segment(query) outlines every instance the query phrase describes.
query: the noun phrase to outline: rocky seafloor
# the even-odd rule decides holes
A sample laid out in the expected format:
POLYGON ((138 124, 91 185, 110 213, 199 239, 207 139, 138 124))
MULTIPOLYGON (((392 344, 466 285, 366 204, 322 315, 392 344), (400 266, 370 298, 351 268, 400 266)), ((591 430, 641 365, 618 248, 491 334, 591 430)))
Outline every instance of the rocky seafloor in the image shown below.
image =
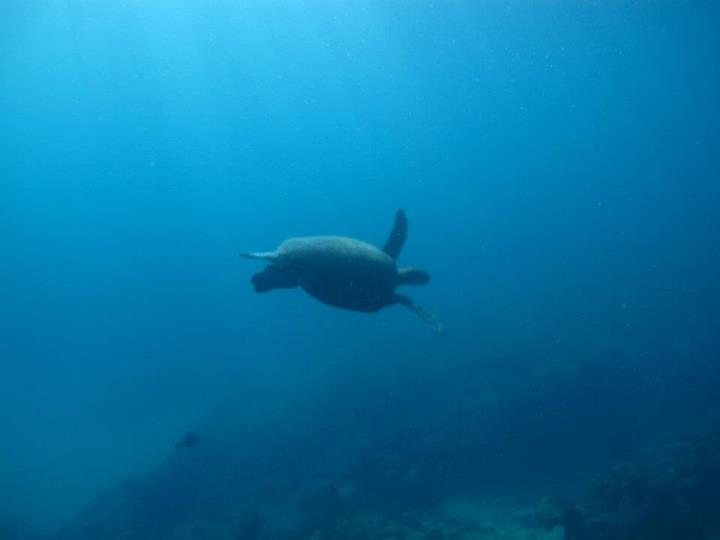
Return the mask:
POLYGON ((177 540, 615 540, 720 540, 720 427, 656 449, 636 461, 623 464, 585 481, 584 486, 566 491, 559 485, 549 493, 521 490, 516 486, 502 487, 502 470, 494 478, 486 468, 465 474, 467 453, 426 453, 413 456, 379 455, 310 481, 274 484, 263 492, 244 493, 230 481, 224 490, 205 490, 198 484, 188 491, 188 482, 202 482, 204 467, 196 467, 191 475, 179 479, 175 473, 131 480, 98 500, 55 538, 65 540, 105 539, 132 540, 149 538, 177 540), (484 474, 489 480, 486 486, 479 480, 484 474))
POLYGON ((563 528, 566 540, 720 540, 720 427, 671 445, 653 458, 615 468, 594 484, 585 496, 576 500, 561 496, 548 496, 542 500, 536 511, 536 518, 549 529, 563 528))

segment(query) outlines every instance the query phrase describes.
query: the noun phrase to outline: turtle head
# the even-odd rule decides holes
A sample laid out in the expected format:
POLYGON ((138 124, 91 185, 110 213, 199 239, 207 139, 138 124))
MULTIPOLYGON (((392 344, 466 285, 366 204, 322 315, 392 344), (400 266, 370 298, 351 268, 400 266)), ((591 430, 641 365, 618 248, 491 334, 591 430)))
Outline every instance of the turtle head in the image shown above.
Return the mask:
POLYGON ((298 280, 296 275, 280 265, 274 263, 269 265, 262 271, 257 273, 252 276, 252 281, 255 291, 259 293, 266 292, 278 288, 292 288, 298 286, 298 280))

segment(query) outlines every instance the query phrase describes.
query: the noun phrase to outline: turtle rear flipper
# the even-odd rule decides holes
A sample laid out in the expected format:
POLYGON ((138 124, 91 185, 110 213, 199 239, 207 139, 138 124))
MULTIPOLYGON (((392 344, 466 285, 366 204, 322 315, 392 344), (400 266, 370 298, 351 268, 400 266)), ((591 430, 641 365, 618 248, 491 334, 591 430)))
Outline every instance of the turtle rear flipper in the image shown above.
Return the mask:
POLYGON ((445 326, 434 314, 416 303, 410 298, 404 295, 395 294, 395 299, 396 303, 402 304, 410 309, 414 312, 424 321, 432 327, 438 335, 443 336, 445 335, 445 326))
POLYGON ((411 267, 398 268, 398 285, 423 285, 429 283, 430 279, 430 275, 427 272, 411 267))
POLYGON ((382 250, 394 260, 397 260, 400 252, 406 240, 408 223, 407 218, 403 210, 397 210, 393 228, 382 250))

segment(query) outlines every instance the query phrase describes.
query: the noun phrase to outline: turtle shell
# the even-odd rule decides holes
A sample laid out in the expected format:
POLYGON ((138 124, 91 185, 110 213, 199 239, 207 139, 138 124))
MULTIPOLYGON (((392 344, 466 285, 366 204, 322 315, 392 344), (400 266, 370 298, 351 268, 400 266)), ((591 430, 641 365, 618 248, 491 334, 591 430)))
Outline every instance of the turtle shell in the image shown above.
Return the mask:
POLYGON ((279 246, 275 263, 281 265, 285 271, 297 276, 297 284, 316 299, 333 306, 362 311, 376 311, 394 301, 394 290, 398 283, 398 271, 395 261, 386 253, 371 244, 355 239, 337 236, 314 236, 288 239, 279 246))

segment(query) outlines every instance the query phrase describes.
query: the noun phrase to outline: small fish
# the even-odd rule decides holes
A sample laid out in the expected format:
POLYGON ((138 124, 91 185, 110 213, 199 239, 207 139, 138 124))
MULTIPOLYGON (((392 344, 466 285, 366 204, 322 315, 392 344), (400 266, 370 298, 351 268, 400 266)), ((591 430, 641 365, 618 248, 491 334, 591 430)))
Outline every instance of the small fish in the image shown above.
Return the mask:
POLYGON ((199 443, 200 439, 200 435, 194 432, 187 432, 179 441, 174 444, 175 449, 190 448, 195 446, 199 443))

